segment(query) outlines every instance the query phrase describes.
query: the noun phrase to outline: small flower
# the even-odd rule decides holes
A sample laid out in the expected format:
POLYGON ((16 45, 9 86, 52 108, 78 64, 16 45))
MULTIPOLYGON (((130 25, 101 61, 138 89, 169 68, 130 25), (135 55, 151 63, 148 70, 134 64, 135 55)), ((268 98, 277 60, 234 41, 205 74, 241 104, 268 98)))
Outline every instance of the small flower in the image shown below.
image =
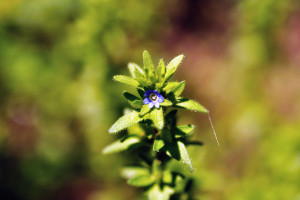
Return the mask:
POLYGON ((161 95, 160 95, 158 91, 155 90, 151 91, 153 90, 149 90, 147 91, 146 91, 144 95, 145 95, 146 98, 143 101, 144 104, 148 104, 148 107, 151 109, 154 105, 157 108, 159 108, 161 102, 162 103, 164 101, 164 97, 161 95))

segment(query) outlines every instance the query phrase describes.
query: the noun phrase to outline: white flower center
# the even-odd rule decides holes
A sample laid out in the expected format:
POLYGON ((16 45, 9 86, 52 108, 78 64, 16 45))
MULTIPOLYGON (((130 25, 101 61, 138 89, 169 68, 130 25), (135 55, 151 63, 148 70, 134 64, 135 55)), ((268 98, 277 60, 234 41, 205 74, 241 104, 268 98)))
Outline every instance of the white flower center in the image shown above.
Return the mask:
POLYGON ((155 93, 151 93, 149 96, 152 101, 158 100, 156 99, 158 98, 157 95, 155 93))

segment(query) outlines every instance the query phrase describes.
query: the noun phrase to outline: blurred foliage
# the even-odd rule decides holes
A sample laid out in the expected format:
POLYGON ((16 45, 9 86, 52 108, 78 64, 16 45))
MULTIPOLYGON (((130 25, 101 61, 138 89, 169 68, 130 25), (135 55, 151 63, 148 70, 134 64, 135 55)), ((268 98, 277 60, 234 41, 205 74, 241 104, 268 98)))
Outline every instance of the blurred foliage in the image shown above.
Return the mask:
POLYGON ((156 58, 158 54, 168 58, 183 53, 187 58, 174 79, 188 79, 184 95, 198 100, 211 111, 223 151, 221 155, 213 138, 208 120, 202 115, 185 113, 180 122, 192 122, 197 125, 194 138, 203 141, 205 145, 201 149, 189 147, 198 179, 193 183, 198 199, 299 199, 300 175, 300 78, 300 6, 297 0, 271 0, 211 1, 179 0, 173 1, 101 0, 1 0, 0 6, 0 199, 140 199, 139 191, 126 186, 125 180, 119 178, 120 166, 130 163, 134 158, 128 153, 123 156, 101 156, 101 149, 115 138, 107 134, 108 128, 121 113, 127 102, 119 97, 123 89, 111 80, 112 74, 121 74, 126 68, 128 61, 133 60, 141 64, 141 51, 148 48, 156 58))

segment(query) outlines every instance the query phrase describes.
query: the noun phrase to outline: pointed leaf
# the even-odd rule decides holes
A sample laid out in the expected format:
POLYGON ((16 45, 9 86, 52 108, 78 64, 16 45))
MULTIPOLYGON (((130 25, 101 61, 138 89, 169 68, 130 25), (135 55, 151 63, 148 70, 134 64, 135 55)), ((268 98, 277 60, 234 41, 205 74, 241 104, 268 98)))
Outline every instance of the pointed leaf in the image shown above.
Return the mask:
POLYGON ((194 125, 184 125, 180 126, 177 126, 174 130, 175 138, 180 138, 188 136, 190 136, 193 131, 195 127, 194 125))
POLYGON ((137 108, 142 108, 143 104, 144 105, 142 100, 134 100, 134 101, 130 103, 132 107, 137 108))
POLYGON ((157 127, 160 131, 163 128, 164 124, 164 120, 162 107, 159 107, 157 110, 156 108, 150 112, 150 117, 153 122, 156 128, 157 127))
POLYGON ((180 163, 181 163, 191 172, 195 171, 194 170, 193 165, 192 167, 192 162, 188 153, 184 144, 180 141, 177 142, 180 154, 180 163))
POLYGON ((151 110, 148 106, 148 104, 144 104, 141 109, 140 114, 142 116, 146 114, 151 110))
POLYGON ((159 104, 162 106, 172 106, 172 102, 166 99, 163 100, 165 101, 159 104))
POLYGON ((135 111, 131 111, 133 112, 128 113, 117 120, 112 126, 109 130, 109 133, 116 133, 133 125, 141 121, 143 119, 139 117, 139 113, 135 111))
POLYGON ((126 141, 120 140, 118 140, 109 145, 105 147, 102 151, 103 154, 110 154, 120 152, 128 149, 132 145, 140 142, 140 139, 136 137, 130 137, 125 140, 126 141))
POLYGON ((133 63, 128 63, 128 69, 130 73, 131 77, 136 78, 136 77, 134 73, 135 69, 134 65, 131 64, 133 63))
POLYGON ((206 108, 195 101, 189 99, 183 98, 184 99, 179 99, 178 103, 176 103, 176 106, 179 107, 187 109, 194 111, 203 112, 203 113, 207 113, 209 112, 206 108))
POLYGON ((149 80, 148 80, 145 78, 139 78, 138 80, 140 84, 144 86, 145 87, 149 87, 153 85, 153 83, 149 80))
POLYGON ((180 55, 176 57, 167 65, 166 70, 166 72, 165 79, 163 80, 168 81, 170 79, 177 69, 179 65, 182 61, 184 57, 183 55, 180 55))
POLYGON ((145 175, 143 175, 137 176, 133 178, 128 180, 127 183, 130 185, 138 187, 145 187, 150 185, 154 183, 155 179, 149 174, 145 175))
POLYGON ((162 89, 168 94, 169 93, 175 88, 179 85, 180 85, 180 82, 176 82, 178 81, 174 82, 168 82, 164 88, 162 89))
POLYGON ((160 61, 156 71, 157 71, 157 79, 160 81, 163 79, 166 71, 165 65, 163 59, 160 59, 160 61))
POLYGON ((137 64, 133 63, 128 63, 128 68, 130 73, 133 78, 137 78, 137 79, 145 76, 145 71, 144 73, 143 69, 140 68, 137 64))
POLYGON ((131 179, 135 177, 143 175, 147 175, 149 174, 149 170, 147 168, 139 167, 135 167, 132 166, 128 167, 124 167, 121 171, 122 178, 123 177, 127 179, 131 179))
POLYGON ((128 92, 123 92, 124 97, 129 101, 140 100, 141 100, 141 99, 132 94, 128 92))
POLYGON ((161 150, 165 144, 164 140, 159 136, 154 140, 153 147, 153 151, 159 152, 161 150))
POLYGON ((139 86, 139 82, 133 78, 127 76, 121 75, 117 75, 113 77, 114 80, 122 83, 125 84, 135 87, 138 87, 139 86))
POLYGON ((141 99, 132 94, 128 92, 124 92, 123 94, 124 96, 132 107, 137 108, 141 108, 143 105, 143 103, 141 99))
POLYGON ((152 72, 153 73, 154 71, 154 67, 150 54, 149 55, 148 51, 145 50, 143 53, 143 58, 144 68, 147 76, 149 77, 150 73, 148 72, 152 72))
POLYGON ((176 97, 180 96, 182 93, 185 87, 185 81, 183 81, 179 83, 178 86, 177 86, 171 90, 171 94, 172 92, 175 96, 176 97))

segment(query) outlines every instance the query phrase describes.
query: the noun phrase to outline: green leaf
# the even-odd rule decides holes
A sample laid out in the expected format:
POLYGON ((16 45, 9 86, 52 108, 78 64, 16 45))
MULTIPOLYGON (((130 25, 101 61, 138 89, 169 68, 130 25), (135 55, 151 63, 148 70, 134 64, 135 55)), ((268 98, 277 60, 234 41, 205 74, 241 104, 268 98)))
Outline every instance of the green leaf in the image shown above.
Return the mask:
POLYGON ((143 104, 144 105, 142 100, 134 100, 134 101, 130 103, 132 107, 137 108, 142 108, 143 104))
POLYGON ((159 107, 157 110, 156 108, 151 111, 150 113, 150 117, 153 122, 156 128, 157 127, 160 131, 163 128, 164 124, 164 120, 162 107, 159 107))
POLYGON ((151 200, 169 200, 171 196, 174 192, 174 189, 166 185, 164 186, 162 190, 161 190, 159 185, 154 185, 148 192, 148 199, 151 200))
POLYGON ((120 152, 126 150, 131 146, 140 142, 140 139, 136 137, 129 137, 124 141, 120 139, 105 147, 102 151, 103 154, 110 154, 120 152))
POLYGON ((176 57, 167 65, 166 69, 166 73, 164 81, 166 82, 167 81, 170 79, 177 69, 179 65, 182 61, 184 57, 183 55, 180 55, 176 57))
POLYGON ((140 84, 144 86, 145 87, 149 87, 153 85, 153 83, 149 80, 148 80, 145 78, 139 78, 138 80, 140 84))
POLYGON ((122 83, 125 84, 135 87, 138 87, 139 86, 139 82, 133 78, 127 76, 121 75, 117 75, 113 77, 114 80, 122 83))
POLYGON ((159 136, 154 140, 153 147, 153 151, 159 152, 161 150, 165 144, 164 140, 159 136))
POLYGON ((145 175, 143 175, 137 176, 133 178, 128 180, 127 183, 130 185, 138 187, 145 187, 150 185, 154 183, 155 179, 149 174, 145 175))
POLYGON ((165 65, 163 59, 160 59, 160 61, 156 71, 157 73, 157 78, 159 81, 163 80, 166 70, 165 65))
POLYGON ((164 88, 163 89, 167 94, 171 92, 171 91, 179 85, 180 85, 180 82, 168 82, 164 88))
POLYGON ((127 92, 124 92, 123 94, 124 96, 132 107, 137 108, 141 108, 143 105, 143 101, 139 98, 132 94, 127 92))
POLYGON ((179 100, 176 104, 177 107, 179 107, 187 109, 194 111, 203 112, 203 113, 207 113, 209 112, 206 108, 195 101, 189 99, 183 98, 181 99, 177 99, 179 100))
POLYGON ((175 135, 175 138, 180 138, 188 136, 190 136, 193 131, 195 127, 194 125, 180 125, 182 126, 178 126, 173 130, 175 135))
POLYGON ((182 93, 185 87, 185 81, 183 81, 179 83, 176 87, 172 89, 170 93, 173 93, 175 96, 176 97, 180 96, 182 93))
POLYGON ((190 172, 194 172, 194 169, 192 165, 192 162, 188 153, 185 146, 181 141, 177 141, 178 146, 180 154, 180 163, 182 163, 190 172))
POLYGON ((135 74, 134 71, 135 73, 135 68, 133 63, 128 63, 127 67, 128 65, 129 74, 130 72, 131 77, 136 78, 135 74))
POLYGON ((133 125, 141 121, 143 119, 139 117, 139 113, 135 111, 133 111, 126 114, 117 120, 112 126, 109 130, 109 133, 116 133, 133 125))
POLYGON ((138 176, 144 175, 148 175, 149 173, 149 169, 141 167, 135 167, 129 166, 131 167, 124 167, 121 171, 122 178, 123 177, 127 179, 131 179, 138 176))
POLYGON ((149 74, 150 76, 150 72, 152 72, 151 74, 155 73, 154 72, 154 67, 150 54, 145 50, 143 53, 143 58, 144 68, 147 76, 150 77, 149 74))
POLYGON ((165 170, 164 172, 163 170, 163 177, 162 178, 164 183, 171 184, 172 184, 173 180, 173 176, 171 172, 169 170, 165 170))
POLYGON ((128 68, 130 73, 133 78, 138 78, 136 79, 143 77, 145 77, 145 73, 142 68, 140 68, 137 64, 133 63, 128 63, 128 68))
POLYGON ((123 92, 124 97, 129 101, 140 100, 141 100, 141 99, 132 94, 128 92, 123 92))
POLYGON ((172 106, 172 102, 166 99, 163 100, 165 101, 159 104, 162 106, 172 106))
POLYGON ((148 104, 144 104, 141 109, 140 114, 142 116, 143 116, 148 113, 151 109, 148 107, 148 104))

